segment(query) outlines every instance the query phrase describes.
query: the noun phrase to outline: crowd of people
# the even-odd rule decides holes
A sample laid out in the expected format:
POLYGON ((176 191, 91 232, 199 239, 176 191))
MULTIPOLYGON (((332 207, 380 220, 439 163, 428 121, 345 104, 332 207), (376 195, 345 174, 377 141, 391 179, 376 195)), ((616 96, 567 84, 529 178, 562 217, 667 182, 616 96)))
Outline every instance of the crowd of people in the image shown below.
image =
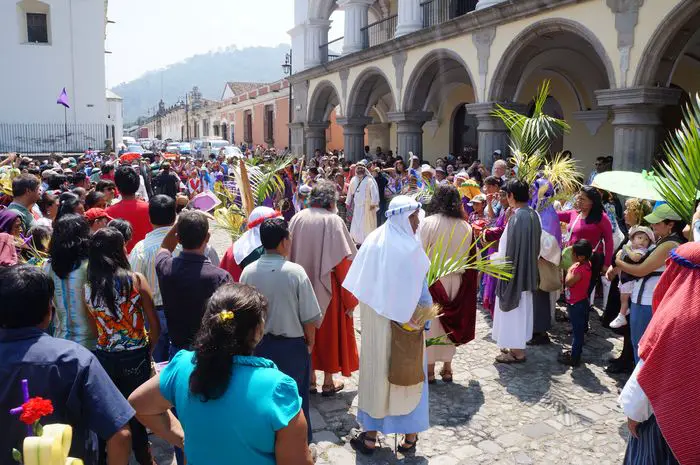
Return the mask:
MULTIPOLYGON (((530 185, 496 150, 490 171, 468 151, 427 163, 411 153, 405 160, 366 146, 364 159, 353 163, 338 153, 317 152, 308 160, 296 159, 278 173, 285 186, 249 212, 243 231, 222 257, 209 245, 211 216, 194 207, 193 197, 231 181, 230 166, 238 161, 220 154, 205 162, 183 158, 127 158, 95 153, 38 162, 11 154, 0 165, 3 194, 0 213, 0 372, 0 405, 5 412, 22 403, 20 380, 27 379, 34 394, 53 400, 52 420, 74 425, 71 455, 90 463, 127 464, 132 450, 138 464, 154 464, 148 430, 174 445, 177 462, 312 464, 310 396, 332 397, 344 389, 342 378, 359 371, 357 432, 349 441, 359 453, 374 454, 381 434, 403 434, 397 450, 407 455, 415 451, 421 433, 429 428, 429 391, 438 374, 444 383, 454 382, 452 362, 457 347, 474 339, 479 303, 492 322, 492 336, 498 348, 494 363, 526 364, 528 346, 548 343, 555 315, 571 322, 571 349, 560 353, 559 362, 574 368, 585 362, 583 349, 595 301, 602 310, 602 323, 624 336, 624 349, 607 371, 633 373, 619 398, 632 432, 625 463, 700 463, 700 449, 691 428, 700 418, 685 407, 699 401, 696 390, 684 390, 700 379, 697 367, 677 363, 700 330, 700 310, 694 289, 700 267, 700 248, 690 241, 700 225, 700 212, 689 226, 666 204, 631 198, 624 202, 595 186, 595 175, 575 193, 563 199, 559 187, 541 175, 530 185), (511 264, 512 279, 504 280, 470 268, 427 281, 436 246, 452 257, 471 255, 511 264), (353 316, 357 310, 362 327, 359 352, 353 316), (566 304, 566 314, 556 312, 558 300, 566 304)), ((12 463, 12 452, 27 432, 18 421, 9 422, 0 443, 0 465, 12 463)), ((601 158, 595 169, 603 173, 611 159, 601 158)))

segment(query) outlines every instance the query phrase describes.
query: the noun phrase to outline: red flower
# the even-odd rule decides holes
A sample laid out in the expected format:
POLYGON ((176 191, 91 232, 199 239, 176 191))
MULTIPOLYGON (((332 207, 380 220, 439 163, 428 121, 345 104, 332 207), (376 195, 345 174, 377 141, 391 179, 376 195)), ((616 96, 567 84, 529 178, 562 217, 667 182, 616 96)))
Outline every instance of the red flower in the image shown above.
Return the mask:
POLYGON ((51 401, 40 397, 35 397, 30 399, 22 405, 22 412, 20 416, 21 421, 28 425, 32 425, 43 417, 54 412, 53 406, 51 401))

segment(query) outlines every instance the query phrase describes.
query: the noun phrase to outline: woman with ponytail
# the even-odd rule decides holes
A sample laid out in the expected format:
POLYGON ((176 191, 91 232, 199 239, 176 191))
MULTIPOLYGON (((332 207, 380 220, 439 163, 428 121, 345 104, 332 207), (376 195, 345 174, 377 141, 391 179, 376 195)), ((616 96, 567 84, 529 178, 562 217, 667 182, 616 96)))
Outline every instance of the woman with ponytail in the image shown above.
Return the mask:
POLYGON ((253 287, 241 284, 229 284, 219 288, 211 297, 191 351, 180 350, 162 372, 138 388, 129 398, 139 420, 156 434, 177 447, 184 447, 188 463, 199 464, 215 463, 248 464, 313 465, 307 442, 307 423, 301 407, 301 400, 294 380, 281 372, 267 359, 253 356, 254 349, 263 336, 267 306, 266 298, 253 287), (179 421, 170 411, 174 406, 177 410, 179 421))

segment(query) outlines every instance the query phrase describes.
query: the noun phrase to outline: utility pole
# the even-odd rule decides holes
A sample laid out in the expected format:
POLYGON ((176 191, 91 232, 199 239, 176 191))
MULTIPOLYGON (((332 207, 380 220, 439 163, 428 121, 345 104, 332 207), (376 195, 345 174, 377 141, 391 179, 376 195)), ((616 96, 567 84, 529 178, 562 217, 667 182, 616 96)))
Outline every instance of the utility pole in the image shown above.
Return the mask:
MULTIPOLYGON (((288 149, 291 150, 292 146, 291 126, 293 110, 292 109, 292 90, 291 83, 288 79, 288 145, 288 149)), ((282 66, 285 76, 291 76, 293 72, 293 64, 292 49, 285 55, 285 61, 282 66)))
POLYGON ((185 96, 185 102, 186 124, 186 141, 189 142, 190 140, 190 135, 189 114, 189 92, 187 92, 185 96))

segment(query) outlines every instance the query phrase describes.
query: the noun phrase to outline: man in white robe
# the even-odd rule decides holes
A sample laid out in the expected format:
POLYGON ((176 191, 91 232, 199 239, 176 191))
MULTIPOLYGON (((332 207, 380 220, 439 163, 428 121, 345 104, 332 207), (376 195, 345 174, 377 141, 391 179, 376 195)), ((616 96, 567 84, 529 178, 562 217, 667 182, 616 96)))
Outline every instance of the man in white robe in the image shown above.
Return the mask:
POLYGON ((529 194, 529 186, 523 181, 513 179, 506 184, 505 189, 507 193, 509 205, 514 212, 508 223, 500 240, 496 257, 505 259, 513 264, 513 278, 507 281, 498 281, 497 286, 492 336, 503 353, 495 359, 500 363, 523 363, 526 358, 525 352, 526 342, 532 338, 533 330, 533 292, 538 289, 538 276, 537 263, 542 247, 542 232, 540 220, 537 212, 528 206, 529 194))
POLYGON ((360 246, 369 234, 377 228, 377 218, 376 214, 379 204, 379 190, 376 182, 373 177, 368 175, 367 168, 367 162, 363 160, 356 165, 356 171, 355 176, 351 180, 346 201, 348 208, 352 205, 352 219, 350 233, 353 240, 360 246))

